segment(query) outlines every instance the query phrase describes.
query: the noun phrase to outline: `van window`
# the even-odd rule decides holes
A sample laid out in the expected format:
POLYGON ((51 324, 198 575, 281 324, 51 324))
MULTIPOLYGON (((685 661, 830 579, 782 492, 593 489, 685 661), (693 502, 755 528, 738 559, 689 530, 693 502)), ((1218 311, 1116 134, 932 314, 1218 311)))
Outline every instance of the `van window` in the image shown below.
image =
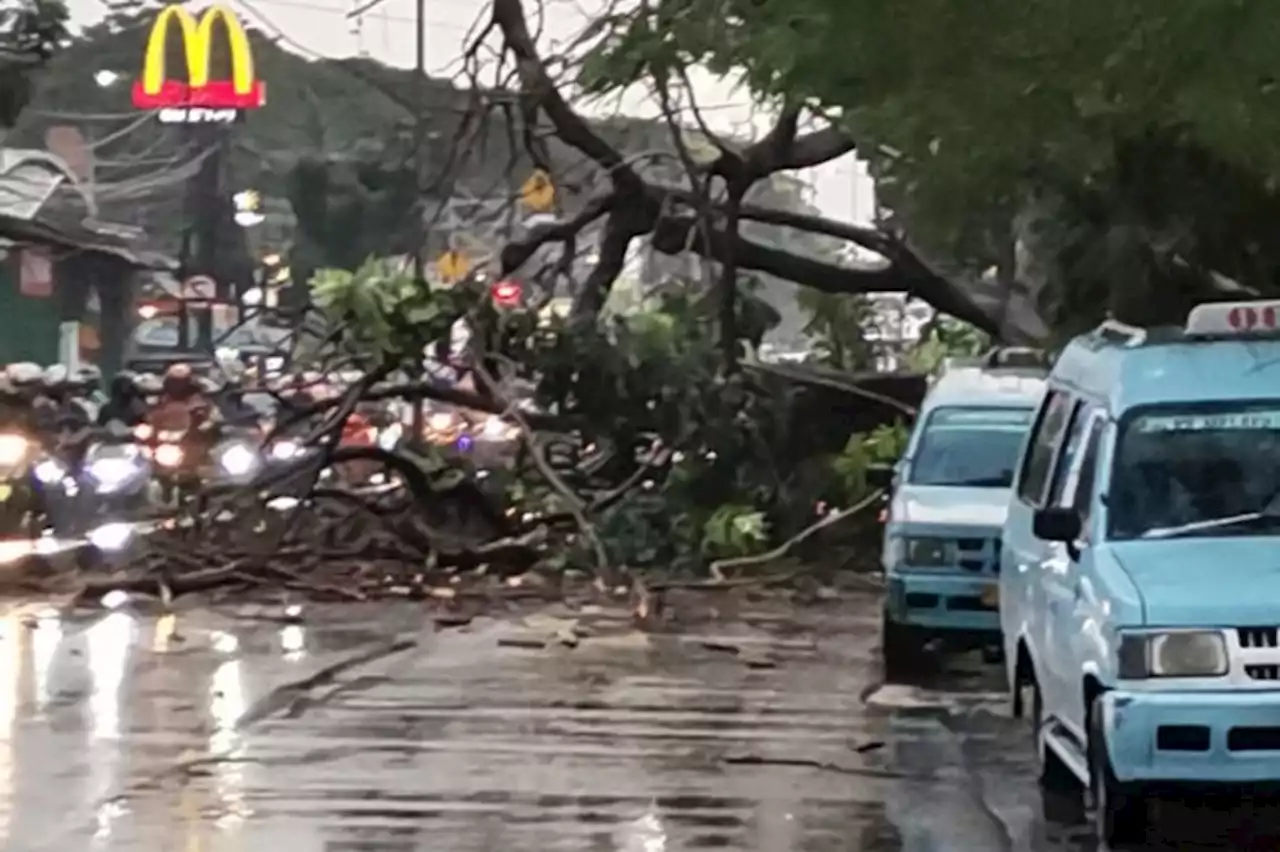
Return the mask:
POLYGON ((1037 506, 1041 505, 1049 476, 1061 437, 1067 426, 1072 403, 1071 397, 1063 391, 1049 390, 1046 395, 1029 447, 1019 481, 1018 496, 1024 501, 1037 506))
POLYGON ((979 407, 956 406, 936 408, 928 416, 913 456, 908 481, 914 484, 937 486, 1011 488, 1019 453, 1032 418, 1031 408, 979 407))
POLYGON ((1095 408, 1092 404, 1082 401, 1074 407, 1066 440, 1061 453, 1058 456, 1051 479, 1048 497, 1044 504, 1052 506, 1061 505, 1063 494, 1069 492, 1074 486, 1069 475, 1073 469, 1073 464, 1084 442, 1086 429, 1090 426, 1090 415, 1095 408))
POLYGON ((1072 501, 1072 505, 1082 519, 1082 529, 1087 531, 1098 464, 1098 459, 1105 422, 1103 418, 1094 418, 1090 427, 1085 450, 1085 454, 1082 460, 1078 479, 1072 501))

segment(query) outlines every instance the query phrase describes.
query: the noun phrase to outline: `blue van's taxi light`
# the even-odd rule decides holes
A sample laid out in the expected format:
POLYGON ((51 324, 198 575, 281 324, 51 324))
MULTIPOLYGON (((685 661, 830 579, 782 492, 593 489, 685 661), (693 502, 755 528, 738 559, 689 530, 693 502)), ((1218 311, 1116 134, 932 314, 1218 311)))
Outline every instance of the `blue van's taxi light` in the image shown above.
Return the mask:
POLYGON ((1189 314, 1185 332, 1190 335, 1221 335, 1277 332, 1280 313, 1280 301, 1219 302, 1197 305, 1189 314))

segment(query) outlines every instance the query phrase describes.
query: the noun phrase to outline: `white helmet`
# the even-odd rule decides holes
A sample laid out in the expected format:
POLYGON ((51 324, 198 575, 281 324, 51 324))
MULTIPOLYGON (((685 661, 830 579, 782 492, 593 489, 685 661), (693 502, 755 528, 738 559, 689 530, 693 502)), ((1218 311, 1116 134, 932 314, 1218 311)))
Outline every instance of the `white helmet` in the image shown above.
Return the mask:
POLYGON ((5 374, 12 384, 16 386, 38 384, 43 377, 44 372, 38 364, 31 362, 19 362, 6 366, 5 374))
POLYGON ((43 374, 43 381, 47 386, 54 387, 65 384, 68 380, 69 376, 67 368, 61 364, 54 364, 47 368, 43 374))

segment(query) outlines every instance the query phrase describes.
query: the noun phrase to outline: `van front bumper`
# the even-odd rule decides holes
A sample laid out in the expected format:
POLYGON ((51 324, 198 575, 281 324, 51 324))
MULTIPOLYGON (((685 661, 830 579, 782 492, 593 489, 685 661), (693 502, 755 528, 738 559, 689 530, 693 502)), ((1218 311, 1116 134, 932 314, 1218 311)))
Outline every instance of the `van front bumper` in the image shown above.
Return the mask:
POLYGON ((1275 690, 1108 692, 1104 698, 1104 725, 1113 771, 1120 782, 1225 783, 1255 784, 1280 781, 1280 689, 1275 690))
POLYGON ((887 602, 890 619, 896 623, 938 632, 959 631, 998 634, 1000 629, 997 593, 998 583, 996 577, 971 575, 956 569, 956 573, 937 571, 915 571, 900 568, 888 572, 887 602))

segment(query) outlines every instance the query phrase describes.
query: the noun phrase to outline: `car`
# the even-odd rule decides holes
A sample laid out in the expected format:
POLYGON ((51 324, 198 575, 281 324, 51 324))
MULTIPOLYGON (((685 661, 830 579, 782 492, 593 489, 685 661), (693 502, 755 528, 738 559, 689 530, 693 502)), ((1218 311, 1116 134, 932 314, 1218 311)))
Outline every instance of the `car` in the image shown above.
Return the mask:
POLYGON ((1030 718, 1043 784, 1065 791, 1090 792, 1099 832, 1111 847, 1140 842, 1150 828, 1149 793, 1178 786, 1280 782, 1280 498, 1280 301, 1199 304, 1182 328, 1144 330, 1109 321, 1071 342, 1057 359, 1021 461, 1003 533, 1000 612, 1014 715, 1030 718))
POLYGON ((1018 455, 1043 390, 1047 370, 1043 354, 1033 350, 995 350, 980 360, 949 361, 926 395, 902 459, 893 467, 881 558, 888 585, 883 612, 882 648, 886 678, 893 679, 914 667, 926 645, 939 637, 953 646, 1000 648, 996 587, 1001 532, 1018 455))

